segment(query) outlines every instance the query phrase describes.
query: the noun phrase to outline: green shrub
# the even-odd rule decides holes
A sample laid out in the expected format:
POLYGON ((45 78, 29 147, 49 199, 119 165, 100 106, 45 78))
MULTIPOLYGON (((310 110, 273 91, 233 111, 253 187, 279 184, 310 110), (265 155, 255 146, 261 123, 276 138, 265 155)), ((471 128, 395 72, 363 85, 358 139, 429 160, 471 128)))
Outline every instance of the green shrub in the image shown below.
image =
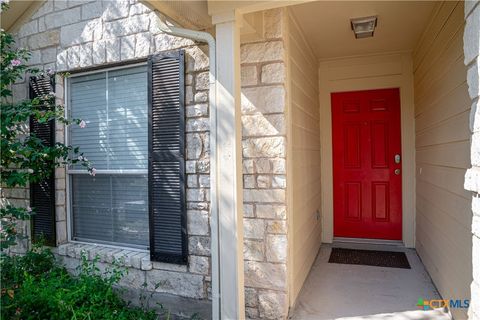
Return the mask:
POLYGON ((69 274, 66 269, 56 263, 51 250, 38 247, 28 252, 25 256, 3 256, 0 261, 1 272, 1 319, 75 319, 79 320, 88 319, 142 319, 149 320, 157 319, 155 312, 132 306, 123 301, 113 287, 126 272, 114 266, 108 270, 100 271, 95 260, 91 263, 84 258, 79 269, 79 275, 75 277, 69 274))
MULTIPOLYGON (((31 184, 40 182, 51 176, 56 168, 73 164, 78 164, 86 168, 91 175, 95 175, 96 170, 80 150, 76 147, 57 142, 52 146, 29 130, 28 124, 31 119, 43 124, 53 121, 66 126, 73 125, 85 126, 85 122, 80 119, 66 119, 63 106, 56 104, 56 98, 53 92, 31 99, 19 101, 14 101, 12 87, 18 80, 34 78, 48 80, 55 75, 55 70, 48 70, 41 72, 36 68, 29 67, 28 63, 31 53, 26 49, 18 48, 12 35, 1 28, 0 33, 0 149, 0 182, 2 187, 11 188, 26 187, 31 184)), ((7 203, 0 208, 0 254, 7 252, 10 247, 16 245, 18 241, 27 238, 17 227, 17 220, 29 220, 35 213, 35 208, 14 206, 7 203)), ((0 11, 3 15, 8 8, 7 1, 1 0, 0 5, 0 11)))

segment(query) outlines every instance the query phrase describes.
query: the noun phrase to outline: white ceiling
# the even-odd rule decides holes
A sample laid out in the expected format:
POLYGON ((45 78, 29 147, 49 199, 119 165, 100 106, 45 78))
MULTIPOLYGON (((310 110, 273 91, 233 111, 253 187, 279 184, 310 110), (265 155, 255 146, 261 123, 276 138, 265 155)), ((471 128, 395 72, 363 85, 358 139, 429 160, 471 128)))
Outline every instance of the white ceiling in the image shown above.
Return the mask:
POLYGON ((402 51, 414 49, 427 25, 435 5, 435 1, 317 1, 291 7, 293 14, 304 33, 318 59, 325 59, 337 57, 361 55, 391 51, 402 51), (378 24, 373 38, 355 39, 350 26, 350 18, 371 16, 378 15, 378 24))

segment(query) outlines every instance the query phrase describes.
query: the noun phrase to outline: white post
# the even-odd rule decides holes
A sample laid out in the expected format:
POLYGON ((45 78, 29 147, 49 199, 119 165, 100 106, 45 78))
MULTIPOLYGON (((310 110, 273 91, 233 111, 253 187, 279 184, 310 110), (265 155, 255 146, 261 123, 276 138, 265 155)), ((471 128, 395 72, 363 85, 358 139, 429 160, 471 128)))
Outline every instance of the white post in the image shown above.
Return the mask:
POLYGON ((217 144, 217 191, 219 222, 220 297, 220 319, 245 319, 244 303, 243 246, 243 206, 241 128, 240 87, 240 43, 239 18, 233 9, 232 11, 212 16, 212 20, 216 27, 217 59, 217 84, 216 88, 217 110, 217 122, 216 126, 217 144))

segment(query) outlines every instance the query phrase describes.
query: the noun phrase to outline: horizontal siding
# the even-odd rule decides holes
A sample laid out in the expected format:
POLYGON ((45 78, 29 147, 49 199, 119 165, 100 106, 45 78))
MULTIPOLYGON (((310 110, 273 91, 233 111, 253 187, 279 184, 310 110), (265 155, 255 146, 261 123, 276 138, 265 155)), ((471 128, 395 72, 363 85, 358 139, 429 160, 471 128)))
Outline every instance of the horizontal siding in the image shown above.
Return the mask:
POLYGON ((421 167, 421 165, 426 164, 447 167, 462 168, 466 169, 469 165, 469 154, 465 154, 465 150, 469 148, 470 144, 468 140, 466 140, 461 142, 445 143, 423 148, 416 148, 416 164, 421 167))
POLYGON ((422 113, 418 114, 415 120, 415 124, 416 132, 424 131, 424 130, 463 112, 470 110, 470 98, 464 93, 468 91, 468 86, 466 82, 464 82, 456 87, 440 100, 435 103, 424 110, 422 113))
POLYGON ((450 66, 443 65, 440 67, 446 70, 446 72, 442 74, 442 77, 429 79, 429 86, 422 90, 420 88, 415 91, 416 96, 415 101, 416 109, 415 116, 419 115, 427 109, 432 107, 447 97, 456 88, 466 81, 466 68, 463 62, 463 58, 459 58, 450 66))
MULTIPOLYGON (((444 298, 465 299, 470 297, 471 270, 471 204, 469 195, 463 188, 465 171, 470 165, 470 139, 469 122, 470 102, 466 80, 466 69, 463 62, 463 42, 464 12, 462 2, 444 2, 438 4, 437 9, 416 50, 413 55, 414 75, 416 166, 416 248, 435 284, 444 298)), ((466 319, 466 310, 453 308, 452 313, 458 319, 466 319)))
POLYGON ((416 145, 418 148, 450 143, 465 141, 465 137, 468 137, 469 133, 469 128, 464 124, 469 122, 469 117, 470 113, 468 109, 463 112, 450 118, 447 118, 438 124, 425 130, 422 132, 418 132, 416 136, 416 145))
POLYGON ((294 303, 313 263, 321 243, 321 229, 320 220, 317 220, 315 212, 320 209, 321 204, 320 183, 320 146, 318 84, 317 62, 292 16, 289 14, 289 74, 291 130, 292 148, 291 161, 291 173, 290 177, 293 203, 291 204, 292 216, 290 223, 291 245, 291 265, 292 279, 290 297, 290 304, 294 303))
POLYGON ((417 70, 419 64, 420 64, 427 58, 425 58, 428 52, 436 40, 437 36, 441 34, 441 29, 452 13, 457 5, 457 3, 453 1, 446 1, 440 5, 438 9, 435 13, 422 37, 420 42, 421 44, 414 53, 414 62, 413 60, 414 71, 417 70))
POLYGON ((420 175, 419 174, 416 181, 421 182, 429 183, 435 186, 450 192, 466 199, 470 199, 469 198, 470 193, 463 188, 464 180, 464 174, 465 170, 462 168, 455 168, 443 167, 432 165, 426 164, 422 164, 422 171, 420 175))

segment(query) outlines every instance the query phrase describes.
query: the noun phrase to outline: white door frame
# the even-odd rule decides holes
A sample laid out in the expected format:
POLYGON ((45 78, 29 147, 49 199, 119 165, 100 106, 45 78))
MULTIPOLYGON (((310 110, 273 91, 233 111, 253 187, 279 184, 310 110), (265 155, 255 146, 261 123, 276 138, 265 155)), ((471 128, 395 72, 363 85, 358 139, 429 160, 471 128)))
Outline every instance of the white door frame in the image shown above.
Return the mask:
POLYGON ((332 243, 333 239, 333 176, 331 103, 330 96, 332 92, 355 91, 388 88, 400 88, 401 112, 402 173, 402 240, 406 247, 415 247, 415 151, 413 73, 411 54, 406 52, 383 54, 325 60, 320 61, 319 68, 320 116, 321 160, 322 220, 322 243, 332 243))

